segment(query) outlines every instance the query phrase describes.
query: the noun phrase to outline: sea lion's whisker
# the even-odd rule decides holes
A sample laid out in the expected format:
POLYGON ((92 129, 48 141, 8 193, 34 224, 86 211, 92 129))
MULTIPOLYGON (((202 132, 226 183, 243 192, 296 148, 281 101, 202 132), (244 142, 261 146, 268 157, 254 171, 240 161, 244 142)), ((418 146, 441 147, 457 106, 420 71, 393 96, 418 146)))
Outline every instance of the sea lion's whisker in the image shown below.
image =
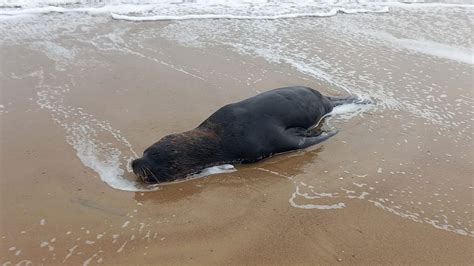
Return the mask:
POLYGON ((143 170, 146 176, 148 177, 150 174, 150 172, 148 168, 144 167, 143 170))
POLYGON ((151 176, 151 172, 148 168, 144 167, 142 168, 141 168, 143 175, 142 181, 145 183, 150 183, 147 180, 147 178, 151 176))
POLYGON ((150 169, 145 167, 146 171, 147 169, 149 173, 158 184, 159 182, 159 181, 157 177, 155 175, 150 169))
POLYGON ((146 179, 146 173, 144 169, 142 168, 140 168, 138 172, 138 176, 139 176, 142 182, 144 182, 146 179))

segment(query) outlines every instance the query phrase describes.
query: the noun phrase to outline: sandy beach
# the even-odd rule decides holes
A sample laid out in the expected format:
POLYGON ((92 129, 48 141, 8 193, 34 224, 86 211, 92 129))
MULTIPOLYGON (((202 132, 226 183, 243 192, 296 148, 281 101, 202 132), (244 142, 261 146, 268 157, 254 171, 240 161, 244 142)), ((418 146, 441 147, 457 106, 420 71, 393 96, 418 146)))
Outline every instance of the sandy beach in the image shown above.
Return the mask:
POLYGON ((202 20, 133 22, 86 14, 48 14, 0 22, 0 106, 0 157, 0 262, 4 265, 79 264, 230 265, 349 264, 474 264, 473 185, 473 66, 470 38, 474 8, 394 8, 389 13, 345 14, 324 18, 300 18, 276 20, 202 20), (236 165, 236 171, 164 186, 155 191, 123 191, 110 187, 117 175, 133 182, 135 177, 126 170, 127 159, 139 156, 145 148, 165 135, 192 129, 223 105, 241 100, 274 88, 295 85, 309 86, 327 95, 344 95, 350 92, 372 99, 377 103, 354 113, 335 115, 325 121, 325 126, 340 130, 336 136, 313 148, 280 155, 254 164, 236 165))

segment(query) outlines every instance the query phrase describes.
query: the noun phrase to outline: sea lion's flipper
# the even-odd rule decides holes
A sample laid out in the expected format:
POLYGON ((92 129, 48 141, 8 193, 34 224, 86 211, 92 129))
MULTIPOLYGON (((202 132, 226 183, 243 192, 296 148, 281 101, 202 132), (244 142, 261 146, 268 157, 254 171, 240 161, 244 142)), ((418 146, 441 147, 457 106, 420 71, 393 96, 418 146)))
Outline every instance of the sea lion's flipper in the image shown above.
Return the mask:
POLYGON ((306 137, 305 140, 304 145, 303 143, 304 148, 320 143, 324 141, 337 134, 338 131, 337 130, 333 130, 328 132, 323 132, 323 133, 317 136, 311 137, 306 137))
POLYGON ((337 134, 337 130, 333 130, 328 132, 319 132, 309 131, 305 129, 303 131, 298 128, 291 128, 286 130, 289 140, 290 149, 303 149, 308 147, 322 142, 337 134))
POLYGON ((314 132, 316 131, 309 130, 305 128, 297 127, 292 127, 294 128, 289 128, 285 130, 287 134, 289 134, 293 136, 302 137, 313 137, 321 134, 319 133, 314 132))
POLYGON ((349 96, 343 96, 339 97, 333 96, 326 96, 330 101, 332 103, 334 107, 337 106, 345 104, 355 103, 356 104, 369 104, 373 103, 373 101, 368 99, 362 99, 358 97, 355 95, 351 95, 349 96))
POLYGON ((292 128, 286 129, 287 134, 290 134, 294 136, 305 137, 315 137, 319 136, 324 132, 319 129, 313 128, 308 129, 297 127, 292 128))

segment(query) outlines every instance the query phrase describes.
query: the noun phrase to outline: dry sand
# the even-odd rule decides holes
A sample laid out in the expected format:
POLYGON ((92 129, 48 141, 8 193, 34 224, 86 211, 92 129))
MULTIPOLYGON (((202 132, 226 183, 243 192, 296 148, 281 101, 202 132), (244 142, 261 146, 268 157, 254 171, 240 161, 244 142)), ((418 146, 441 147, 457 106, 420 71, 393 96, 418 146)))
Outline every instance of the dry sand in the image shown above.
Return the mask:
MULTIPOLYGON (((382 107, 347 120, 330 120, 330 125, 339 129, 339 134, 318 147, 278 156, 258 163, 238 166, 236 172, 217 175, 163 187, 155 192, 126 192, 113 189, 103 182, 95 171, 83 164, 67 137, 76 132, 66 127, 89 118, 107 122, 131 143, 137 154, 166 134, 192 129, 222 105, 250 97, 261 91, 294 84, 310 86, 326 94, 343 94, 331 84, 311 78, 286 64, 274 64, 260 58, 242 55, 223 45, 211 47, 187 47, 162 37, 139 40, 141 47, 119 43, 117 47, 98 49, 100 38, 93 38, 126 27, 130 30, 120 36, 126 41, 136 38, 135 33, 170 26, 169 22, 142 24, 103 20, 92 28, 67 28, 53 40, 5 41, 1 47, 1 108, 0 263, 67 264, 299 264, 372 263, 473 264, 472 185, 472 129, 461 122, 457 128, 452 122, 472 121, 472 106, 462 105, 465 116, 455 116, 447 127, 434 124, 403 109, 382 107), (92 116, 68 116, 56 110, 60 107, 79 107, 92 116), (47 42, 70 48, 73 54, 52 55, 47 42), (310 208, 316 205, 334 205, 342 202, 346 208, 324 210, 310 208), (466 138, 450 138, 446 132, 454 136, 457 129, 464 129, 466 138), (95 40, 94 45, 81 40, 95 40)), ((431 76, 425 81, 451 88, 437 105, 456 104, 460 93, 472 100, 472 74, 459 74, 456 79, 446 79, 453 73, 472 73, 472 66, 418 54, 400 52, 393 57, 400 59, 388 63, 392 77, 402 76, 417 62, 416 68, 426 71, 413 78, 431 76)), ((116 146, 125 154, 131 150, 98 127, 93 139, 116 146)), ((383 59, 389 49, 356 47, 356 51, 383 59)), ((401 79, 393 93, 413 95, 401 79)), ((387 79, 382 68, 376 66, 368 70, 377 79, 387 79)), ((346 60, 343 47, 330 49, 341 49, 340 60, 346 60)))

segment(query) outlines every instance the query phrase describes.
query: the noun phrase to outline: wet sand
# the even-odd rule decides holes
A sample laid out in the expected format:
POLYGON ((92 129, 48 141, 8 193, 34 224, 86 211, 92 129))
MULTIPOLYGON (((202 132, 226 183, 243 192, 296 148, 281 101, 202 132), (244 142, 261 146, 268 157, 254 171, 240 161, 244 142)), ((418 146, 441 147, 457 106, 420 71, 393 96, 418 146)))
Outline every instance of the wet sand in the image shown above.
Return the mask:
MULTIPOLYGON (((110 152, 109 147, 117 148, 124 155, 140 154, 148 145, 168 134, 192 129, 221 106, 273 88, 298 84, 312 87, 326 94, 344 94, 339 88, 327 80, 316 79, 284 62, 277 63, 236 51, 221 43, 215 46, 181 45, 179 41, 151 33, 181 28, 185 31, 190 24, 163 22, 141 24, 118 21, 92 17, 79 20, 72 26, 55 27, 51 39, 34 36, 3 42, 0 51, 1 113, 0 262, 8 264, 57 264, 297 264, 376 263, 473 264, 472 182, 472 65, 387 48, 357 45, 346 51, 344 44, 330 45, 337 35, 326 35, 325 31, 314 29, 320 36, 315 53, 335 55, 344 64, 356 51, 378 59, 379 64, 360 66, 376 80, 385 80, 395 99, 414 108, 416 101, 402 100, 414 96, 435 110, 427 115, 417 116, 407 108, 392 107, 379 101, 378 106, 350 119, 333 118, 327 121, 328 126, 339 128, 339 134, 318 147, 277 156, 254 164, 236 166, 237 171, 166 186, 155 192, 124 192, 109 187, 94 170, 84 164, 84 158, 98 151, 110 152), (457 106, 460 113, 443 123, 434 114, 445 106, 457 106), (415 91, 407 76, 408 69, 413 70, 413 79, 423 81, 415 91), (434 95, 434 102, 419 96, 425 90, 434 95), (88 140, 98 145, 81 146, 79 142, 88 140), (337 205, 344 208, 321 209, 337 205), (117 135, 126 138, 130 146, 117 135)), ((364 87, 362 76, 354 75, 354 83, 364 87)), ((31 30, 24 26, 16 26, 17 34, 31 30)), ((346 16, 345 20, 365 19, 346 16)))

